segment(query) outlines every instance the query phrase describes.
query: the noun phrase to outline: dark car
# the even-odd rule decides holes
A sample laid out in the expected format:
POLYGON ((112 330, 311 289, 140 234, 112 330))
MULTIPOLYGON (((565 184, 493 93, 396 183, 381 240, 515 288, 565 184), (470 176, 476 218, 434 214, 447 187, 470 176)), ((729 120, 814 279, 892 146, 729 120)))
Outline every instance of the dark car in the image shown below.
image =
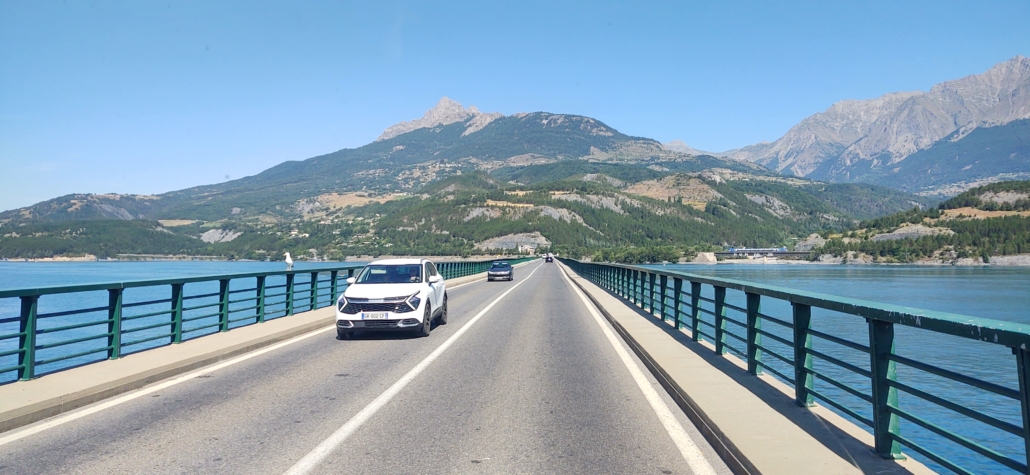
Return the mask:
POLYGON ((488 281, 499 280, 508 280, 510 281, 514 279, 514 274, 513 267, 507 262, 499 261, 501 262, 494 262, 488 270, 487 272, 488 276, 488 281))

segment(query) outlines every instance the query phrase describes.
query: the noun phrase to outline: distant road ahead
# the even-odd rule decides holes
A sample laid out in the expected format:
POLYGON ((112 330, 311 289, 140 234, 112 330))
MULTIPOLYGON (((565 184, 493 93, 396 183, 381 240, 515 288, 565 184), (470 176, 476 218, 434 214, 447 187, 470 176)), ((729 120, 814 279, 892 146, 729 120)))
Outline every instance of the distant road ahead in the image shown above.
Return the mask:
POLYGON ((518 268, 515 282, 477 282, 450 289, 450 324, 436 327, 428 339, 389 334, 359 334, 353 341, 337 341, 331 329, 279 349, 0 446, 0 474, 236 473, 240 474, 327 473, 573 473, 682 474, 707 472, 704 456, 721 475, 729 471, 648 374, 644 385, 658 390, 660 401, 673 408, 673 420, 664 423, 599 325, 555 264, 538 263, 518 268), (690 439, 671 437, 668 427, 680 422, 690 439), (683 446, 700 445, 700 453, 683 453, 683 446))

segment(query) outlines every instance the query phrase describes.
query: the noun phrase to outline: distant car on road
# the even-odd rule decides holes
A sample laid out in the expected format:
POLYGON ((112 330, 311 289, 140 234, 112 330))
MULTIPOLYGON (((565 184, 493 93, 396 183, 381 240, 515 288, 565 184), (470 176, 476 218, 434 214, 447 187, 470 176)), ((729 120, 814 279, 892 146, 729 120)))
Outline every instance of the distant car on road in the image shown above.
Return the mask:
POLYGON ((336 306, 337 333, 340 339, 349 339, 355 331, 364 330, 387 331, 413 331, 423 337, 430 335, 432 323, 435 319, 441 325, 447 323, 447 296, 445 282, 434 264, 426 259, 388 259, 369 263, 354 277, 347 279, 349 285, 338 299, 336 306))
POLYGON ((553 262, 554 257, 553 254, 549 253, 545 256, 545 262, 549 263, 553 262))
POLYGON ((507 261, 499 261, 493 263, 487 272, 488 281, 499 280, 505 280, 512 281, 514 278, 514 271, 512 266, 507 261))

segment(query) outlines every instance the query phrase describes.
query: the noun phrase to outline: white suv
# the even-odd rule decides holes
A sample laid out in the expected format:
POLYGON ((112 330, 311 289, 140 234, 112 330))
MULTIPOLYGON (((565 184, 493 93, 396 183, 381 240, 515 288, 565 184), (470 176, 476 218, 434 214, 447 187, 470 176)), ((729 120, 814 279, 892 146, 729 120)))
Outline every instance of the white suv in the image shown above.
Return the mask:
POLYGON ((339 339, 349 339, 354 331, 363 330, 388 331, 414 331, 421 336, 429 336, 434 319, 441 324, 447 324, 447 297, 445 282, 433 263, 426 259, 388 259, 373 262, 365 266, 357 275, 346 280, 349 285, 338 299, 336 306, 336 320, 339 339))

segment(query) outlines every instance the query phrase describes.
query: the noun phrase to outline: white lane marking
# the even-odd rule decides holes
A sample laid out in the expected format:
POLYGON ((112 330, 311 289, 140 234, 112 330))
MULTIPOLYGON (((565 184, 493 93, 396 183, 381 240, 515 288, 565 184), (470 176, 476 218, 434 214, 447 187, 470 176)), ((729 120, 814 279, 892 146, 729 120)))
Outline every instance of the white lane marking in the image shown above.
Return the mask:
POLYGON ((11 433, 0 438, 0 446, 90 415, 132 400, 176 385, 189 380, 236 364, 306 339, 332 329, 332 327, 325 327, 290 339, 217 364, 196 370, 170 380, 109 400, 105 402, 59 416, 41 423, 21 429, 17 429, 11 433))
POLYGON ((695 475, 715 475, 715 470, 675 417, 670 409, 637 366, 623 347, 620 341, 586 295, 571 280, 564 270, 562 275, 580 298, 604 333, 607 338, 628 370, 675 444, 695 475))
POLYGON ((459 339, 479 320, 501 300, 516 289, 520 285, 528 280, 540 267, 539 265, 532 272, 494 300, 486 307, 473 317, 461 328, 385 391, 377 397, 327 438, 290 468, 284 475, 304 475, 311 471, 377 412, 388 403, 407 385, 418 376, 434 361, 459 339))

